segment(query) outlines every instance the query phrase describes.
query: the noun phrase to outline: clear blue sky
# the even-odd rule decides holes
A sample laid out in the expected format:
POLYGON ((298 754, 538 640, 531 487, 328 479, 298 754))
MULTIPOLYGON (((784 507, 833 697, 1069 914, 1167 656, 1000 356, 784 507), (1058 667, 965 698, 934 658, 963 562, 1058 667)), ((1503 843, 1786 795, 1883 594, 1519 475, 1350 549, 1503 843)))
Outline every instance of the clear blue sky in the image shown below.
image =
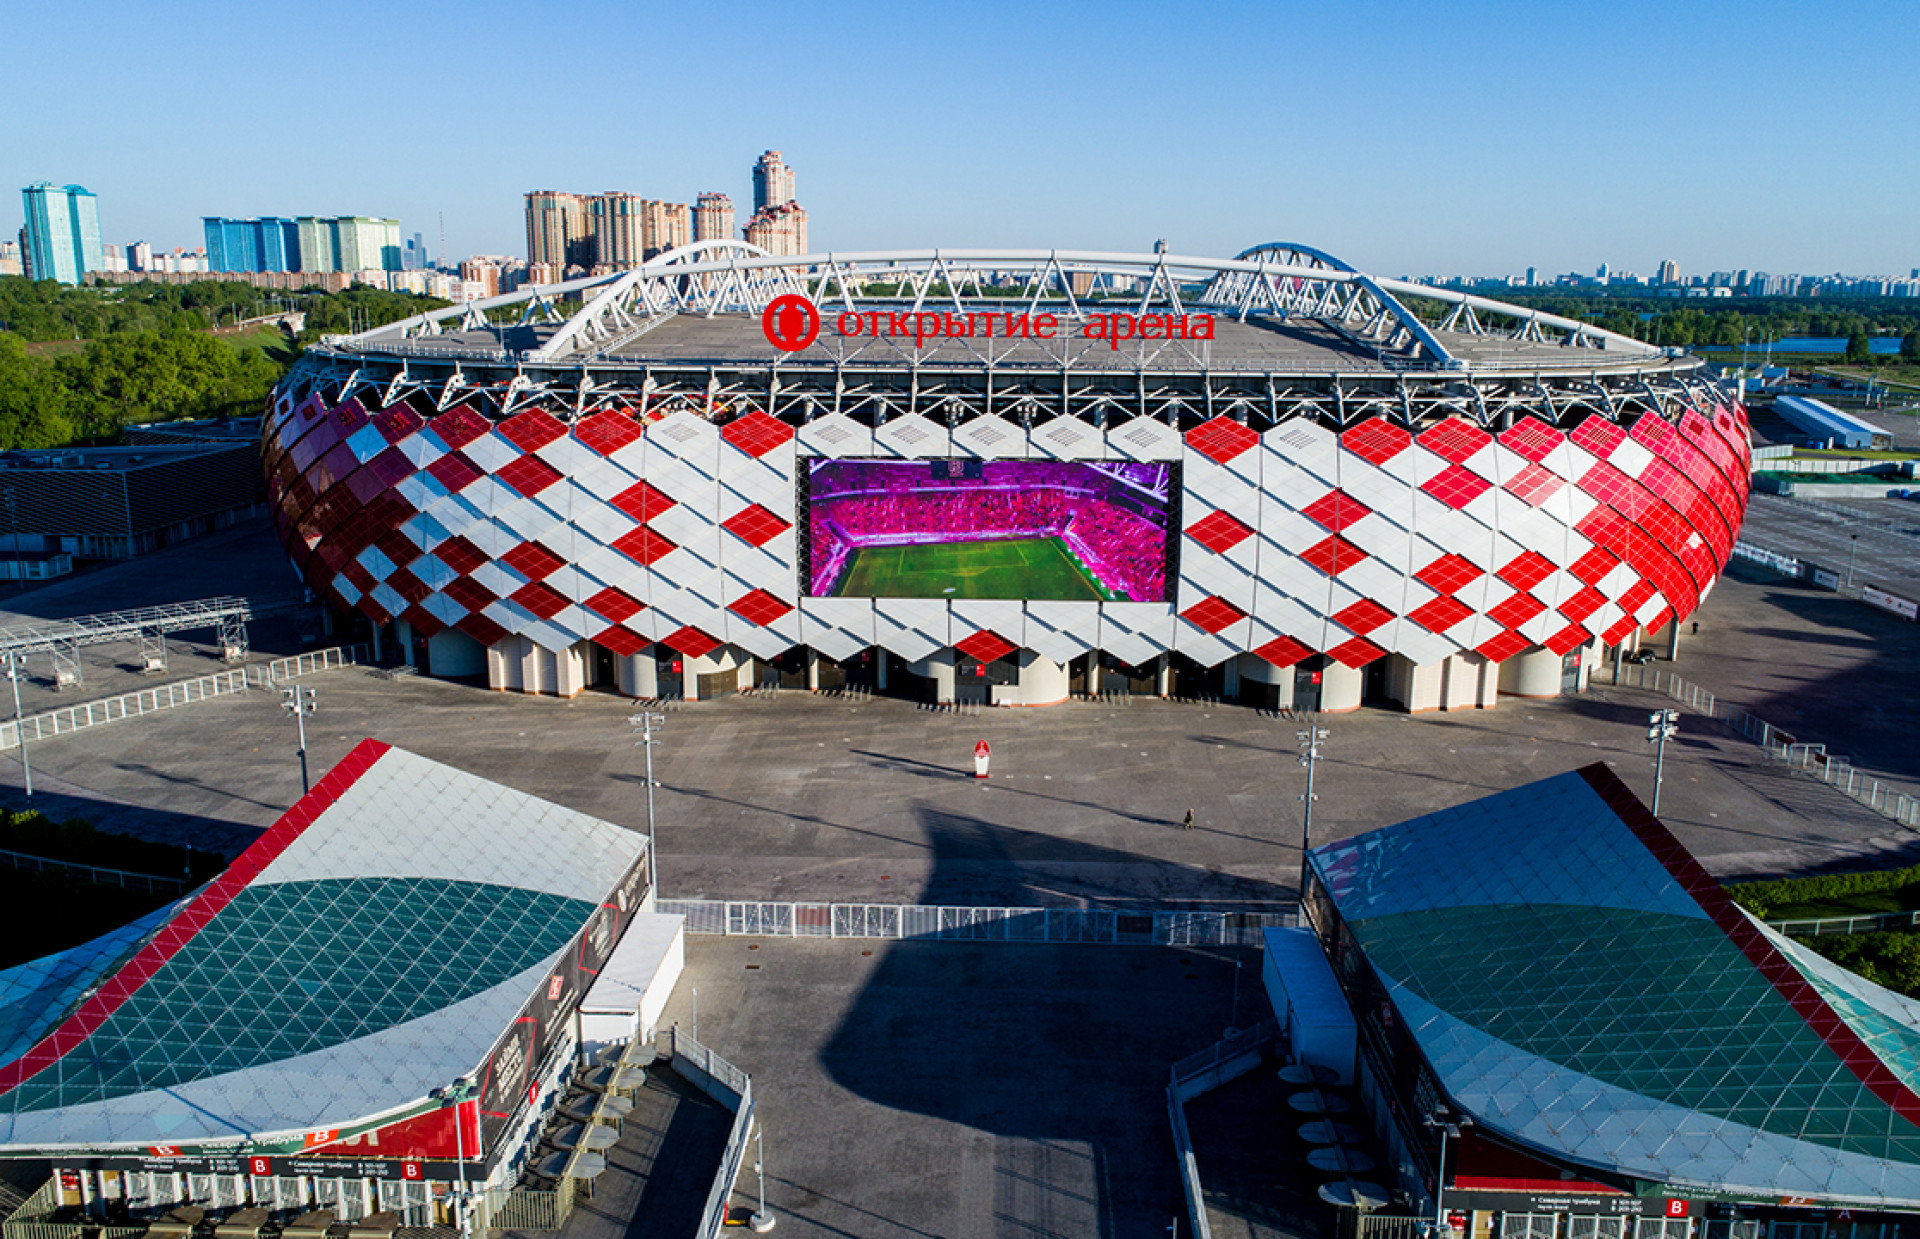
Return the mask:
POLYGON ((94 189, 107 241, 199 245, 202 214, 391 214, 435 245, 443 211, 448 254, 525 251, 521 195, 529 189, 624 190, 681 201, 717 189, 748 205, 751 161, 771 146, 793 163, 816 249, 994 246, 1145 250, 1163 236, 1176 252, 1227 255, 1264 239, 1311 242, 1379 274, 1557 272, 1605 263, 1646 273, 1670 256, 1689 274, 1715 269, 1903 274, 1920 263, 1920 6, 1915 0, 1442 3, 1000 3, 494 3, 190 3, 61 0, 12 6, 0 92, 0 235, 20 226, 18 186, 45 179, 94 189))

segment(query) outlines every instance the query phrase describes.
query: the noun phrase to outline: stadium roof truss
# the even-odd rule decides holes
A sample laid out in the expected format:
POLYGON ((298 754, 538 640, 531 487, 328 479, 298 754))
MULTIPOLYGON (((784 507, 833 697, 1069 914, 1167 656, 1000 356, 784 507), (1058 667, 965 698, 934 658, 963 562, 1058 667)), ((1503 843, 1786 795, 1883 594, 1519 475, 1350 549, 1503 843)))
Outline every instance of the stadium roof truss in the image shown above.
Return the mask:
POLYGON ((712 241, 673 250, 633 270, 537 286, 328 341, 295 381, 338 398, 369 388, 384 405, 425 397, 440 411, 481 396, 501 418, 535 404, 571 421, 608 409, 745 413, 756 409, 795 423, 839 413, 879 425, 897 416, 928 415, 956 427, 974 415, 1012 416, 1028 426, 1064 413, 1101 425, 1142 415, 1169 421, 1220 415, 1264 425, 1306 414, 1346 426, 1379 414, 1412 426, 1455 415, 1495 429, 1523 415, 1624 417, 1725 401, 1689 358, 1580 322, 1459 292, 1366 275, 1322 251, 1289 242, 1261 245, 1229 259, 1061 250, 932 250, 777 256, 738 241, 712 241), (774 298, 790 293, 809 298, 827 321, 844 314, 1055 315, 1062 327, 1051 339, 948 336, 937 357, 917 350, 913 336, 822 331, 816 347, 767 358, 756 320, 774 298), (1116 314, 1212 315, 1216 320, 1314 329, 1354 358, 1353 366, 1285 366, 1233 354, 1210 339, 1131 340, 1125 366, 1113 364, 1111 343, 1079 330, 1093 315, 1116 314), (630 346, 670 320, 723 317, 755 319, 750 348, 733 360, 672 359, 630 346))

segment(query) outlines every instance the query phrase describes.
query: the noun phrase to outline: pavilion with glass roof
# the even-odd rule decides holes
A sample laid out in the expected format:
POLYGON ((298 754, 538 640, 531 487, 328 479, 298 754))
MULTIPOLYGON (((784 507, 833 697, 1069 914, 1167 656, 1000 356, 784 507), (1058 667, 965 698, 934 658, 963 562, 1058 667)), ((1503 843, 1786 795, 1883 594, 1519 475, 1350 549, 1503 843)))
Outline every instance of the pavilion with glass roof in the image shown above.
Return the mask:
POLYGON ((1303 895, 1307 915, 1359 1024, 1357 1073, 1363 1097, 1409 1204, 1442 1205, 1454 1227, 1506 1239, 1753 1238, 1764 1221, 1770 1239, 1808 1239, 1832 1217, 1896 1228, 1920 1202, 1920 1005, 1837 967, 1748 916, 1607 767, 1599 764, 1312 850, 1303 895), (1447 1179, 1434 1197, 1441 1162, 1447 1179))
POLYGON ((217 879, 174 904, 87 945, 0 974, 0 1159, 50 1160, 88 1204, 110 1203, 136 1217, 180 1203, 332 1207, 344 1218, 416 1202, 433 1181, 483 1180, 512 1161, 566 1055, 570 1014, 629 925, 649 904, 645 836, 372 740, 361 743, 217 879))

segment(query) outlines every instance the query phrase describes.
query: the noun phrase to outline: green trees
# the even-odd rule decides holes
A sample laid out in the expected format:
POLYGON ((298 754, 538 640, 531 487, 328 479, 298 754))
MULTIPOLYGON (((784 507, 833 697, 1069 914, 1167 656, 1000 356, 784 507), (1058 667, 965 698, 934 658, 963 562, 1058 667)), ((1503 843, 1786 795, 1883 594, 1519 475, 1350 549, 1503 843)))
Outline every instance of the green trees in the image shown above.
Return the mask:
POLYGON ((1900 346, 1900 356, 1902 360, 1911 363, 1920 363, 1920 330, 1910 330, 1902 338, 1900 346))
POLYGON ((0 449, 55 447, 73 440, 75 427, 67 415, 68 394, 50 359, 31 356, 23 342, 11 334, 0 333, 0 449))
POLYGON ((1845 353, 1846 360, 1850 362, 1863 363, 1869 360, 1871 353, 1871 345, 1869 337, 1864 331, 1856 329, 1848 335, 1845 353))

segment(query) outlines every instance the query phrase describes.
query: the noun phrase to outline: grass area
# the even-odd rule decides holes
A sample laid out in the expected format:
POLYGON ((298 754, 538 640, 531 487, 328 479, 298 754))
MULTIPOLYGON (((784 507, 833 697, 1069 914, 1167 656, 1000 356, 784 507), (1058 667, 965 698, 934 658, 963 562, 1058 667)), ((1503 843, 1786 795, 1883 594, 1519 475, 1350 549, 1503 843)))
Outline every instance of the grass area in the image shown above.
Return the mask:
POLYGON ((63 339, 43 342, 22 342, 28 354, 49 357, 77 354, 85 350, 86 340, 63 339))
POLYGON ((216 337, 241 352, 260 352, 277 365, 288 366, 298 357, 300 349, 276 326, 266 325, 235 333, 231 332, 219 333, 216 337))
POLYGON ((836 596, 986 599, 1093 600, 1114 599, 1073 556, 1060 537, 862 548, 855 553, 834 592, 836 596))
POLYGON ((1791 457, 1795 459, 1805 458, 1851 460, 1901 461, 1920 458, 1920 453, 1910 449, 1877 450, 1873 449, 1819 449, 1797 448, 1791 457))

